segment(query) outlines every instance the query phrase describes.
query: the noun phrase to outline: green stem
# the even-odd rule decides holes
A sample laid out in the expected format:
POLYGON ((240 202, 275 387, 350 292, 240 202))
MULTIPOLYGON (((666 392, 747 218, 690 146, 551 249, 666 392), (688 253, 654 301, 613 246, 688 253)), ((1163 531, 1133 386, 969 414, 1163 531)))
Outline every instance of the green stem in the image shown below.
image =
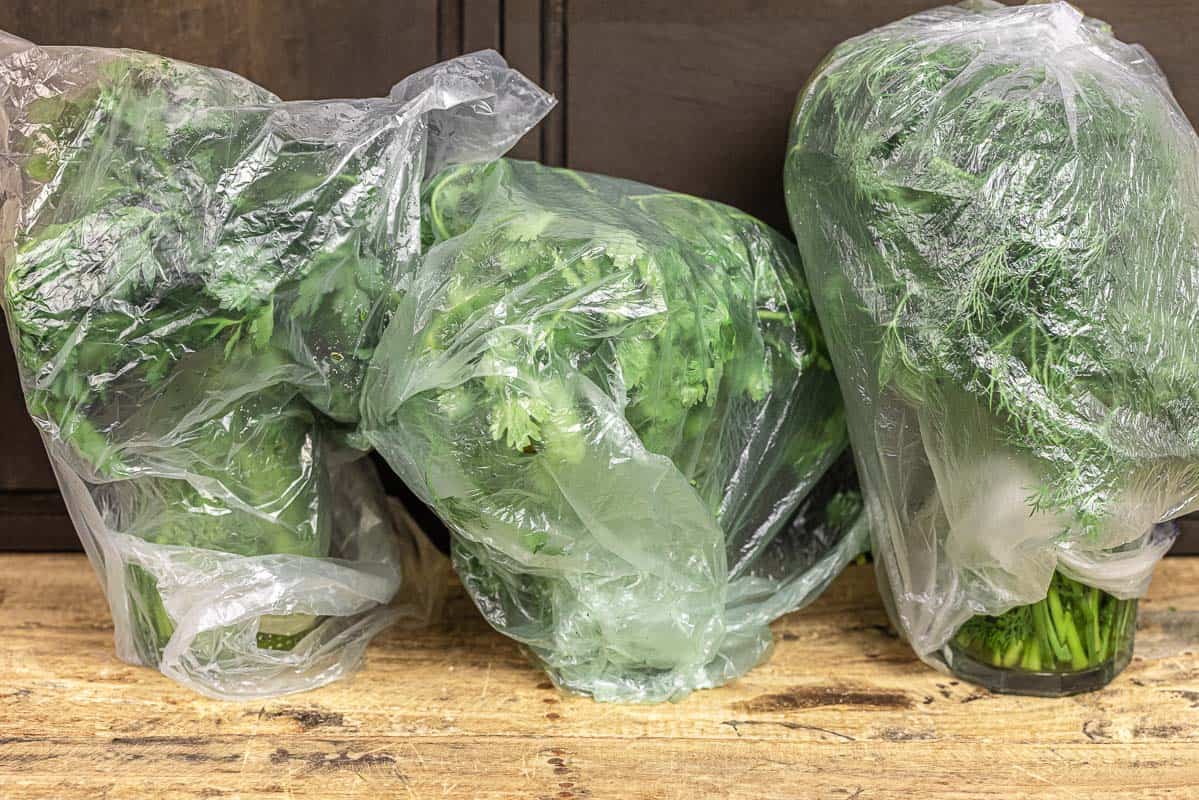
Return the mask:
POLYGON ((1093 587, 1087 587, 1086 595, 1085 612, 1087 619, 1090 645, 1092 657, 1097 660, 1101 659, 1104 651, 1100 629, 1099 619, 1100 595, 1099 590, 1093 587))
POLYGON ((1058 653, 1059 659, 1063 661, 1069 660, 1072 668, 1077 669, 1085 668, 1087 664, 1087 657, 1073 619, 1072 614, 1065 613, 1056 584, 1051 583, 1046 598, 1050 611, 1053 625, 1059 640, 1064 646, 1058 653))
POLYGON ((1000 661, 1003 667, 1008 668, 1015 667, 1020 661, 1022 653, 1024 649, 1022 641, 1017 639, 1012 641, 1003 655, 1000 661))
POLYGON ((1071 667, 1077 671, 1088 667, 1088 657, 1076 627, 1071 617, 1067 615, 1064 619, 1064 637, 1071 654, 1071 667))
POLYGON ((1040 644, 1038 639, 1034 638, 1029 640, 1021 661, 1021 668, 1028 671, 1040 671, 1041 667, 1040 650, 1040 644))
POLYGON ((1046 646, 1047 651, 1060 661, 1064 661, 1070 658, 1069 650, 1058 638, 1047 602, 1043 600, 1033 605, 1034 623, 1040 637, 1046 646))
POLYGON ((1083 585, 1059 574, 1054 576, 1043 601, 1015 608, 999 616, 977 616, 967 622, 955 635, 954 647, 976 659, 997 668, 1033 671, 1074 672, 1098 666, 1111 659, 1130 641, 1135 601, 1119 600, 1098 589, 1083 585))

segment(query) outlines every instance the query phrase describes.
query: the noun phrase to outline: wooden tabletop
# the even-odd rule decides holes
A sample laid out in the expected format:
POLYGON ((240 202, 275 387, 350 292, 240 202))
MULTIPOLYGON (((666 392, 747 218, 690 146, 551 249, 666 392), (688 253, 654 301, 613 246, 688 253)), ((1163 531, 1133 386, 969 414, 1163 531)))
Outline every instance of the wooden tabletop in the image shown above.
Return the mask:
POLYGON ((234 703, 205 700, 147 669, 124 665, 114 657, 108 612, 91 569, 82 556, 66 555, 0 555, 0 798, 34 798, 525 798, 655 800, 810 798, 1176 798, 1199 796, 1199 559, 1175 558, 1162 562, 1141 612, 1136 655, 1127 671, 1103 692, 1059 700, 996 696, 928 669, 890 631, 868 567, 851 567, 815 606, 777 622, 774 657, 740 681, 669 706, 614 706, 562 695, 505 639, 488 628, 456 585, 451 591, 444 621, 420 634, 388 632, 370 648, 367 666, 353 678, 316 691, 268 702, 234 703))

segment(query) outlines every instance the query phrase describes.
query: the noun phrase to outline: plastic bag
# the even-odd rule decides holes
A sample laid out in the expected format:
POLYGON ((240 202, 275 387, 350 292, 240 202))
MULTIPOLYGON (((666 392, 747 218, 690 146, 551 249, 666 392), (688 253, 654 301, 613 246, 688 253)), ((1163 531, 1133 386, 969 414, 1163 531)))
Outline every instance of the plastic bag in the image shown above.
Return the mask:
POLYGON ((411 601, 391 602, 403 585, 438 580, 410 526, 396 526, 356 431, 362 375, 409 263, 420 252, 420 189, 427 174, 459 161, 500 156, 550 108, 550 99, 491 52, 462 57, 411 76, 387 99, 284 102, 237 75, 137 52, 76 47, 38 47, 0 35, 0 254, 4 277, 3 300, 28 406, 41 431, 77 529, 108 595, 120 658, 149 665, 204 694, 221 697, 258 697, 313 688, 353 669, 372 635, 398 616, 424 617, 433 587, 406 586, 411 601))
POLYGON ((525 644, 560 686, 605 700, 660 701, 725 682, 755 665, 770 648, 769 621, 811 599, 861 549, 860 502, 849 461, 814 490, 847 446, 844 414, 793 246, 758 221, 725 206, 625 181, 512 160, 449 169, 425 191, 425 254, 374 354, 362 400, 365 436, 409 485, 452 528, 454 566, 480 609, 497 629, 525 644))
POLYGON ((1173 526, 1158 525, 1199 507, 1199 237, 1199 154, 1194 133, 1148 52, 1115 39, 1106 25, 1063 3, 1010 7, 978 2, 920 13, 843 43, 820 66, 797 102, 786 168, 786 195, 812 290, 846 400, 852 441, 865 489, 879 574, 895 622, 925 661, 945 667, 954 633, 977 614, 997 662, 1031 669, 1074 668, 1112 650, 1108 636, 1123 631, 1118 600, 1143 594, 1155 562, 1171 545, 1173 526), (1034 644, 1033 628, 1048 633, 1052 648, 1034 644), (1040 618, 1045 597, 1054 619, 1040 618))

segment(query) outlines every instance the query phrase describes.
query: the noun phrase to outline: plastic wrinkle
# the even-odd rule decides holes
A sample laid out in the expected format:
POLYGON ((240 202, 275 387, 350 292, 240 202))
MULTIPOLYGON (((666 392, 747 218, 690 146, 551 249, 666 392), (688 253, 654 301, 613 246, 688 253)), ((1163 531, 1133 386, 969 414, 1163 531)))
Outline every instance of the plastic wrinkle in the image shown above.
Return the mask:
POLYGON ((549 110, 554 101, 492 52, 467 55, 413 74, 385 98, 286 102, 237 75, 129 50, 39 46, 0 33, 0 265, 4 281, 2 299, 28 408, 41 431, 71 515, 111 606, 118 656, 148 666, 205 695, 230 699, 260 698, 314 688, 356 669, 372 636, 391 623, 423 624, 437 612, 448 566, 403 511, 388 505, 358 428, 363 375, 420 248, 420 197, 426 177, 454 164, 498 158, 549 110))
POLYGON ((1199 304, 1199 141, 1149 53, 1115 39, 1107 25, 1060 1, 1011 7, 984 0, 922 12, 844 42, 825 59, 797 100, 785 170, 787 202, 814 298, 847 406, 850 434, 869 513, 873 550, 892 619, 923 660, 944 668, 943 647, 966 621, 1044 600, 1055 572, 1124 600, 1140 596, 1176 531, 1170 520, 1199 508, 1199 304))
POLYGON ((770 651, 770 621, 809 602, 865 545, 856 481, 847 457, 844 413, 793 246, 760 222, 719 204, 612 178, 505 160, 448 169, 434 178, 424 195, 425 252, 373 356, 362 397, 364 436, 452 529, 454 565, 478 607, 495 628, 524 644, 559 686, 606 701, 659 702, 727 682, 750 669, 770 651))

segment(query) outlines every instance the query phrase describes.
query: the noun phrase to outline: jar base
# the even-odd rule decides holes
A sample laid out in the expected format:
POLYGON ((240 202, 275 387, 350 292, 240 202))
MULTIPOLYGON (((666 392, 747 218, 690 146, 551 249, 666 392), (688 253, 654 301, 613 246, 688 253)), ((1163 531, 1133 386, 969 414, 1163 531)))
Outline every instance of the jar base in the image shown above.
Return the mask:
POLYGON ((1132 652, 1131 643, 1110 659, 1088 669, 1066 672, 1044 672, 996 667, 977 660, 951 643, 944 649, 943 654, 950 671, 958 678, 981 686, 997 693, 1041 697, 1063 697, 1101 689, 1113 680, 1130 663, 1132 652))

